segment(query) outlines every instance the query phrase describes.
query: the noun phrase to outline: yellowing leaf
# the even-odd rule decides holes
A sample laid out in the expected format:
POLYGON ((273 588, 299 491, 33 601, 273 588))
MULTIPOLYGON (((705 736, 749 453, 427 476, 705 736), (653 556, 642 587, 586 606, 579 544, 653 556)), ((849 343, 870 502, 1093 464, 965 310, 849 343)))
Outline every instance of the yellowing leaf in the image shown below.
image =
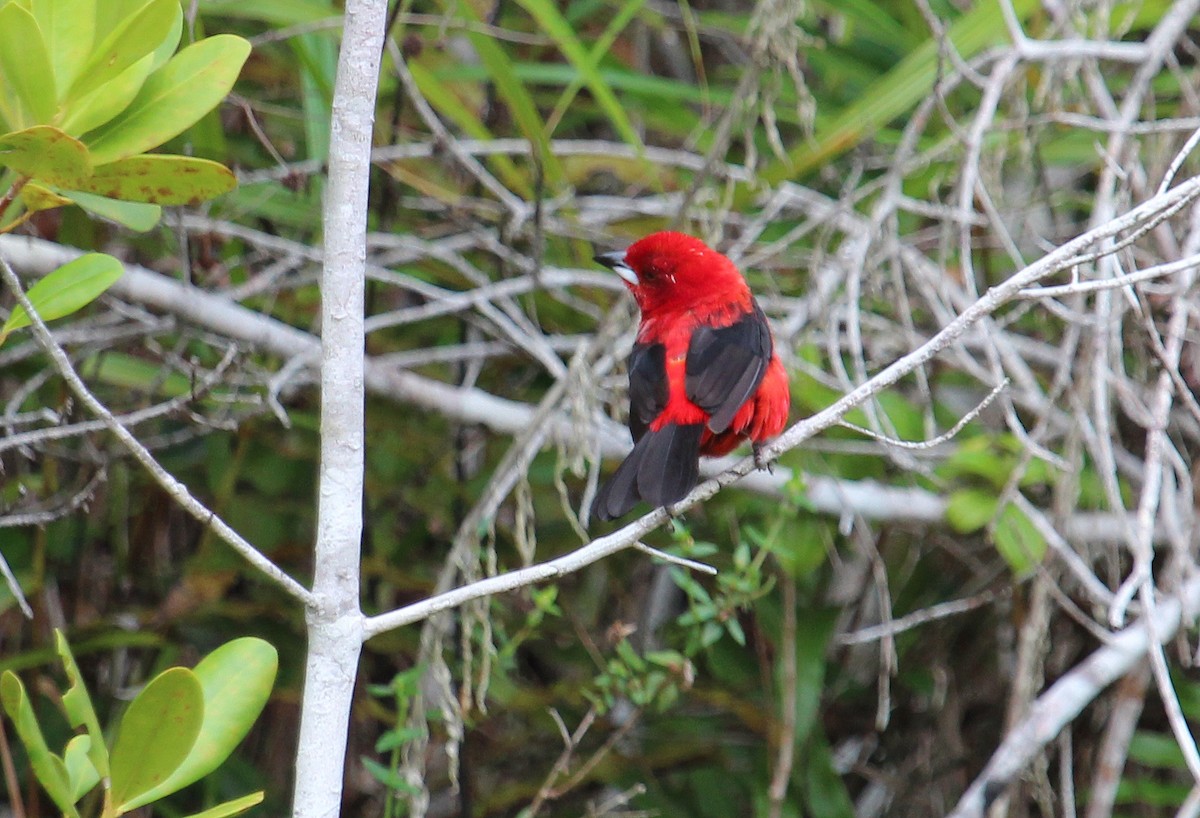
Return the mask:
POLYGON ((23 187, 20 193, 20 198, 26 209, 30 212, 36 212, 53 209, 72 204, 71 200, 46 187, 30 182, 23 187))
POLYGON ((173 772, 190 751, 204 718, 204 698, 200 683, 192 672, 186 668, 176 667, 164 671, 148 683, 130 705, 122 720, 111 756, 111 798, 118 815, 128 810, 130 801, 157 786, 173 772))
POLYGON ((230 170, 217 162, 198 158, 172 155, 142 155, 127 158, 98 167, 92 176, 76 184, 76 189, 114 199, 163 205, 193 205, 213 198, 236 188, 236 179, 230 170))
POLYGON ((59 129, 44 124, 0 136, 0 164, 11 168, 21 175, 30 177, 49 184, 71 186, 91 174, 91 162, 86 147, 80 142, 59 129))

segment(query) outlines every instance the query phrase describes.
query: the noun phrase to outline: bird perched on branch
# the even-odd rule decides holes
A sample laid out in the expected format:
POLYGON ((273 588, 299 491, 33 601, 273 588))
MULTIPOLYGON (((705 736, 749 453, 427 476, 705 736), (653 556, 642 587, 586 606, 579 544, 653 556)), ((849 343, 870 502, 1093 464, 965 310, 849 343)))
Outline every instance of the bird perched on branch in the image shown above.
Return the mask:
POLYGON ((760 444, 780 433, 787 421, 790 401, 787 375, 775 350, 769 324, 739 270, 730 260, 695 237, 675 232, 658 232, 642 238, 626 250, 598 255, 594 259, 622 277, 641 310, 641 322, 628 364, 630 407, 628 424, 636 445, 599 491, 591 511, 605 521, 624 515, 640 500, 657 507, 669 506, 684 498, 699 481, 699 456, 724 456, 747 438, 754 444, 756 455, 760 444))

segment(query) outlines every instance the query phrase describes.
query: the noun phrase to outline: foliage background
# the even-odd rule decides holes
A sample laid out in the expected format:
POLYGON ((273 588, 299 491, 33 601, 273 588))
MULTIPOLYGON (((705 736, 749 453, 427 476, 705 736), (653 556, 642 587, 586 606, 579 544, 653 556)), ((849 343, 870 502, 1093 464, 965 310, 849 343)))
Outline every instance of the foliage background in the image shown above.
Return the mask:
MULTIPOLYGON (((793 380, 794 417, 812 413, 928 337, 981 293, 1055 246, 1150 196, 1165 178, 1191 174, 1170 164, 1198 126, 1193 3, 865 3, 588 1, 412 2, 394 7, 378 113, 370 240, 368 462, 364 597, 374 614, 470 579, 575 549, 599 526, 580 521, 603 454, 614 456, 633 312, 618 281, 590 264, 591 254, 671 225, 700 234, 738 259, 772 319, 793 380), (539 407, 554 416, 546 446, 521 431, 539 407)), ((1195 571, 1190 450, 1197 442, 1190 271, 1106 295, 1075 292, 1013 304, 837 429, 785 455, 774 478, 727 490, 649 542, 716 565, 717 579, 662 566, 640 551, 618 555, 550 587, 506 595, 368 642, 352 732, 346 815, 922 815, 948 812, 1040 690, 1075 666, 1117 628, 1141 567, 1168 599, 1195 571), (1150 563, 1126 516, 1153 495, 1159 551, 1150 563), (1175 397, 1165 427, 1153 418, 1163 372, 1175 397), (973 411, 1007 377, 1007 390, 980 412, 973 411)), ((201 211, 173 211, 158 230, 134 235, 67 209, 37 216, 26 231, 42 239, 106 252, 247 307, 242 323, 217 325, 205 311, 153 307, 129 284, 57 330, 82 372, 115 413, 143 413, 135 428, 164 464, 248 539, 302 580, 310 574, 318 404, 305 351, 262 341, 263 317, 316 333, 320 207, 340 9, 318 1, 240 3, 200 0, 187 22, 191 34, 233 31, 255 48, 228 103, 167 147, 237 166, 241 187, 201 211)), ((180 812, 263 785, 270 815, 287 810, 304 637, 302 612, 160 494, 103 434, 47 431, 84 420, 29 339, 15 336, 1 349, 0 544, 37 613, 27 622, 9 599, 0 622, 0 666, 38 672, 51 656, 50 627, 65 626, 98 705, 114 708, 157 670, 201 655, 233 635, 262 635, 281 650, 278 692, 242 753, 203 791, 180 795, 180 812)), ((1145 663, 1095 701, 1000 798, 1002 815, 1175 815, 1194 788, 1185 760, 1195 743, 1170 726, 1162 694, 1175 692, 1185 718, 1200 715, 1190 649, 1170 645, 1171 685, 1154 684, 1145 663)), ((1102 278, 1194 256, 1195 229, 1187 212, 1113 254, 1076 265, 1078 278, 1102 278)))

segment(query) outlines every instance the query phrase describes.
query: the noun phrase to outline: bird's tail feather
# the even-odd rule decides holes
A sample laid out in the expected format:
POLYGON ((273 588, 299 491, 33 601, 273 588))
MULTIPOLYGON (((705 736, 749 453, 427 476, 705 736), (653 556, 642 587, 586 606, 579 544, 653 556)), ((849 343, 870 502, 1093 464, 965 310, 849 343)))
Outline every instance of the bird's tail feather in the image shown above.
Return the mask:
POLYGON ((704 424, 667 424, 658 430, 646 432, 636 443, 633 450, 599 491, 592 507, 593 515, 603 520, 611 520, 626 514, 641 499, 653 507, 668 506, 684 498, 699 480, 699 451, 704 424))

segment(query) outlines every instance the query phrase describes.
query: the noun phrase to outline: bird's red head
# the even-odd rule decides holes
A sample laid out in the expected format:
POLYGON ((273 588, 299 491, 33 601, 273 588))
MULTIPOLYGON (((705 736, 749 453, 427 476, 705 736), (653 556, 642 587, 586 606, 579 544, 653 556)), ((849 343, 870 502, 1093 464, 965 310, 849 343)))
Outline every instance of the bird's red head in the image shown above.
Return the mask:
POLYGON ((695 237, 682 233, 665 231, 648 235, 631 245, 627 250, 598 255, 595 260, 612 269, 622 277, 644 314, 656 314, 673 309, 689 309, 713 300, 749 304, 750 294, 744 279, 732 261, 695 237))

